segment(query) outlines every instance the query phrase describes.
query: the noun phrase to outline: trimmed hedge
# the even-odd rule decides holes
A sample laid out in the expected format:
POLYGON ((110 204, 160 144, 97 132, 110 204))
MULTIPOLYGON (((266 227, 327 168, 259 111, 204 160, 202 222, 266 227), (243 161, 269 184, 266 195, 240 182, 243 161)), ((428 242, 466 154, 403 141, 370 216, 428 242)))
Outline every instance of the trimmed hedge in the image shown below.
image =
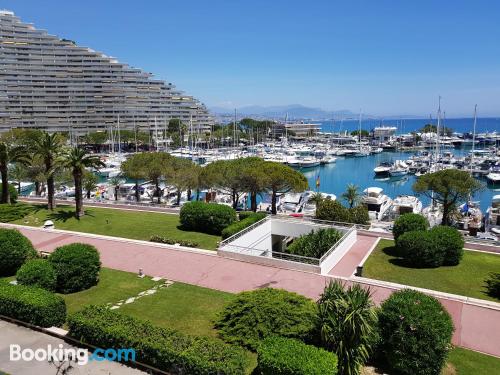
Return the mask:
POLYGON ((393 235, 396 242, 401 235, 407 232, 414 231, 426 231, 429 227, 429 223, 427 219, 423 215, 412 213, 407 213, 400 216, 395 220, 393 228, 393 235))
POLYGON ((294 239, 290 246, 285 249, 286 253, 315 258, 319 259, 336 243, 343 237, 343 233, 333 228, 323 229, 312 231, 308 234, 306 234, 294 239))
POLYGON ((430 231, 432 237, 438 246, 443 249, 445 254, 443 264, 446 265, 458 265, 462 259, 464 250, 463 249, 465 243, 463 237, 459 231, 455 228, 440 225, 433 227, 430 231))
POLYGON ((451 347, 451 339, 454 328, 450 315, 444 308, 437 299, 417 291, 407 289, 393 293, 387 300, 382 303, 379 318, 379 323, 381 335, 381 344, 380 348, 393 373, 407 375, 430 375, 439 374, 446 360, 448 352, 451 347))
MULTIPOLYGON (((10 203, 13 204, 17 203, 18 195, 18 191, 17 191, 16 187, 11 184, 9 184, 9 193, 10 203)), ((0 200, 2 196, 2 183, 0 183, 0 200)))
POLYGON ((298 294, 280 289, 265 288, 256 290, 239 293, 228 304, 219 316, 215 326, 219 330, 219 334, 226 342, 237 344, 256 350, 263 339, 272 336, 279 336, 299 339, 303 341, 311 339, 315 328, 317 313, 317 307, 313 301, 298 294))
POLYGON ((60 296, 43 289, 19 285, 12 285, 4 283, 0 283, 0 314, 35 325, 43 327, 62 326, 66 319, 66 307, 64 299, 60 296))
POLYGON ((69 335, 85 343, 103 348, 114 347, 124 347, 136 349, 136 361, 141 362, 174 374, 245 374, 249 362, 245 352, 242 348, 228 345, 217 339, 206 337, 199 337, 186 335, 176 331, 154 326, 149 322, 118 313, 101 306, 90 306, 68 318, 69 335))
POLYGON ((264 375, 333 375, 337 374, 337 357, 335 354, 314 346, 305 344, 297 340, 279 337, 271 337, 264 340, 257 349, 258 357, 258 364, 257 373, 264 375))
POLYGON ((33 209, 33 207, 29 205, 23 204, 0 204, 0 222, 9 222, 21 219, 28 215, 33 209))
POLYGON ((403 257, 410 266, 417 267, 438 267, 442 265, 445 259, 446 251, 436 240, 435 237, 431 231, 412 231, 402 234, 398 239, 397 246, 399 254, 403 257))
POLYGON ((206 203, 199 201, 189 202, 183 205, 180 211, 180 222, 184 230, 189 230, 212 234, 221 235, 222 230, 236 221, 236 211, 230 207, 225 205, 210 203, 206 203))
POLYGON ((368 211, 366 207, 361 205, 353 208, 348 208, 343 206, 340 202, 329 199, 324 199, 318 206, 316 210, 316 218, 322 220, 339 222, 360 224, 365 225, 369 223, 369 216, 368 211))
POLYGON ((222 238, 225 239, 230 237, 246 228, 251 225, 263 219, 267 216, 265 213, 255 213, 251 212, 251 214, 247 215, 243 215, 243 219, 240 212, 240 221, 235 222, 227 227, 222 231, 222 238))
POLYGON ((52 265, 46 259, 33 259, 25 263, 16 273, 16 279, 19 284, 41 288, 51 291, 55 290, 57 282, 57 279, 55 271, 52 265))
POLYGON ((47 258, 54 268, 57 276, 57 283, 56 290, 64 294, 78 292, 89 288, 97 284, 101 265, 99 254, 96 248, 91 245, 80 243, 71 244, 59 247, 47 258))
POLYGON ((16 229, 12 229, 0 228, 0 277, 15 275, 17 271, 26 260, 36 258, 38 255, 29 239, 24 236, 16 229))
POLYGON ((500 299, 500 273, 490 273, 488 277, 485 281, 486 286, 488 294, 493 297, 500 299))
POLYGON ((153 242, 167 244, 173 245, 178 244, 181 246, 190 247, 198 247, 199 245, 197 242, 185 240, 177 240, 166 237, 155 235, 154 235, 150 237, 150 242, 153 242))

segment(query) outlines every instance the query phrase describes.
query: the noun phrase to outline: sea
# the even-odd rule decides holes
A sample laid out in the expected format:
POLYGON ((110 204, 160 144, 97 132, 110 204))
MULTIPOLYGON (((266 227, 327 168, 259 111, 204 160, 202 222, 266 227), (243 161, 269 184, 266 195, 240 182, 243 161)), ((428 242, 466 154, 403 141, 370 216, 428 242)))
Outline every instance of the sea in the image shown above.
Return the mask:
MULTIPOLYGON (((316 191, 316 181, 319 177, 319 191, 334 194, 340 199, 348 184, 353 183, 359 187, 360 192, 369 187, 381 187, 389 197, 394 198, 400 195, 416 195, 411 188, 417 179, 413 174, 395 178, 376 178, 373 169, 382 162, 388 162, 400 159, 404 160, 415 154, 415 152, 383 152, 365 157, 339 157, 335 163, 324 165, 314 168, 301 170, 308 180, 310 189, 316 191)), ((500 193, 500 184, 496 186, 487 183, 486 178, 479 178, 484 185, 484 189, 471 198, 479 202, 484 214, 490 205, 493 196, 500 193)), ((406 133, 420 129, 427 123, 429 123, 429 119, 409 119, 405 120, 384 120, 382 125, 398 126, 398 133, 406 133)), ((347 120, 342 122, 325 121, 321 123, 322 131, 327 132, 350 131, 358 129, 359 124, 358 120, 347 120)), ((465 133, 472 132, 473 118, 464 118, 462 119, 449 119, 444 121, 444 126, 451 128, 458 133, 465 133)), ((500 118, 477 118, 476 133, 500 131, 500 118)), ((381 125, 381 120, 368 120, 362 121, 362 129, 370 130, 381 125)), ((462 156, 469 152, 469 148, 455 149, 451 148, 446 150, 451 151, 458 156, 462 156)), ((430 204, 430 200, 423 196, 419 196, 425 206, 430 204)))

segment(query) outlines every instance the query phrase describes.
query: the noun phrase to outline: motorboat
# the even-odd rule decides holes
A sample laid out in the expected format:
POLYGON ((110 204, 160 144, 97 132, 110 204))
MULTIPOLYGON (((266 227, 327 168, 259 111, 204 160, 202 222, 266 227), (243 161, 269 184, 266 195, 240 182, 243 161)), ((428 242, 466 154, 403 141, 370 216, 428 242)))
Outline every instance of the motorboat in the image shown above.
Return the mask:
POLYGON ((374 168, 374 172, 376 176, 388 176, 391 168, 393 166, 392 163, 388 162, 383 162, 378 165, 378 166, 374 168))
POLYGON ((317 167, 320 165, 320 161, 316 159, 312 158, 305 158, 301 160, 299 164, 300 164, 300 168, 310 168, 317 167))
POLYGON ((335 163, 337 159, 336 157, 330 156, 325 156, 320 159, 320 164, 325 165, 323 164, 328 164, 335 163))
POLYGON ((430 205, 422 209, 422 215, 427 218, 428 221, 430 225, 430 227, 433 227, 441 224, 443 216, 443 212, 442 205, 435 203, 431 203, 430 205))
POLYGON ((361 199, 362 204, 366 206, 368 210, 370 218, 378 220, 382 219, 392 204, 392 200, 388 196, 384 194, 383 189, 379 187, 369 187, 363 191, 364 194, 361 199))
POLYGON ((321 193, 322 192, 318 193, 312 191, 309 191, 305 192, 304 200, 304 204, 302 206, 300 210, 304 215, 314 216, 316 213, 316 203, 310 201, 310 198, 316 194, 321 194, 322 198, 326 200, 330 200, 335 201, 336 199, 337 198, 335 194, 321 193))
POLYGON ((490 231, 496 234, 496 235, 500 235, 500 195, 495 195, 492 199, 491 206, 487 210, 487 218, 486 223, 490 231))
POLYGON ((398 159, 390 169, 388 174, 392 177, 397 177, 406 175, 409 171, 408 165, 403 161, 398 159))
POLYGON ((486 180, 487 178, 488 182, 493 184, 498 183, 500 182, 500 166, 494 166, 490 168, 490 172, 486 175, 486 180))
POLYGON ((417 197, 409 195, 400 195, 394 199, 393 202, 390 213, 391 213, 391 218, 396 218, 401 215, 408 213, 412 213, 419 214, 422 212, 422 203, 417 197))
POLYGON ((300 193, 291 193, 291 192, 283 195, 281 199, 281 203, 279 209, 283 212, 298 212, 300 208, 300 206, 303 202, 304 194, 300 193))
POLYGON ((469 201, 463 204, 459 207, 459 211, 460 215, 457 221, 458 229, 469 230, 470 234, 474 236, 476 235, 478 230, 482 227, 483 219, 483 214, 481 210, 478 202, 469 201))

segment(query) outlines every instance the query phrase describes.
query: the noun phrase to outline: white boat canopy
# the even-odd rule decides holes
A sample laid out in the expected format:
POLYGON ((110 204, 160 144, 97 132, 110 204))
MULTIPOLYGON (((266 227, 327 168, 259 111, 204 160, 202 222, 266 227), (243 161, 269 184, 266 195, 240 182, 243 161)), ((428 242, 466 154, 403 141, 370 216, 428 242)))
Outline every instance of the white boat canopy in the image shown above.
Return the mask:
POLYGON ((366 194, 370 194, 379 195, 383 193, 383 189, 379 187, 369 187, 362 191, 366 194))

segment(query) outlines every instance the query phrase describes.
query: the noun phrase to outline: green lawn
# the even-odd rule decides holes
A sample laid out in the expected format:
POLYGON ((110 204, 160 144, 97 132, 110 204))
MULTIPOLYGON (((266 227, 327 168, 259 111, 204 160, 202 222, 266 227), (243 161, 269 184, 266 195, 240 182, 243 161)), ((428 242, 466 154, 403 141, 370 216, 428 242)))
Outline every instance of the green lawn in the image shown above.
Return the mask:
POLYGON ((178 240, 187 240, 197 242, 200 248, 215 250, 220 237, 203 233, 179 230, 179 215, 148 212, 141 212, 115 209, 97 208, 85 208, 86 215, 79 220, 74 217, 74 206, 58 206, 54 212, 50 212, 44 205, 35 205, 33 211, 22 219, 16 220, 11 223, 33 226, 40 226, 47 220, 53 220, 56 229, 60 229, 141 240, 149 240, 153 234, 178 240))
POLYGON ((394 242, 389 240, 380 240, 379 244, 369 257, 364 265, 363 272, 364 277, 392 282, 455 294, 500 302, 500 301, 486 294, 484 282, 489 273, 500 270, 500 255, 490 254, 472 251, 465 251, 464 256, 460 264, 456 266, 445 266, 437 268, 418 269, 405 266, 401 258, 395 256, 394 242))
POLYGON ((232 294, 181 283, 175 283, 169 287, 161 289, 155 294, 141 298, 138 302, 126 305, 119 309, 120 312, 149 320, 156 325, 165 327, 169 327, 187 333, 195 335, 216 336, 216 332, 212 327, 218 313, 222 310, 224 306, 233 296, 232 294))
POLYGON ((455 348, 449 353, 448 362, 454 368, 447 368, 446 371, 443 371, 443 375, 489 375, 498 374, 500 371, 500 358, 495 357, 468 350, 461 348, 455 348))
POLYGON ((100 272, 100 279, 98 285, 83 291, 66 295, 62 295, 66 302, 68 313, 73 313, 81 309, 86 305, 93 304, 99 304, 116 303, 121 300, 136 296, 138 293, 151 288, 160 282, 153 282, 150 277, 139 278, 136 274, 110 269, 102 268, 100 272))

